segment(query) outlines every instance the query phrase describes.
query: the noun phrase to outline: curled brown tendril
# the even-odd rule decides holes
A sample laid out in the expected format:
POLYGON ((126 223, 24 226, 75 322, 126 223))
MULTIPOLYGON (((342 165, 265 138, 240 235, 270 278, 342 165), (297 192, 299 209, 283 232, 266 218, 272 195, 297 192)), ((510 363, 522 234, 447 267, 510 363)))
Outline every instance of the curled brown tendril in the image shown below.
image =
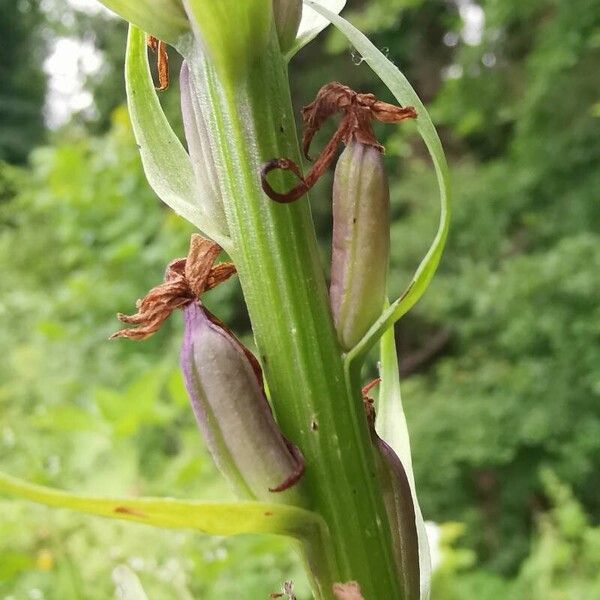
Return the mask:
POLYGON ((169 64, 165 41, 164 42, 152 36, 147 36, 147 45, 157 56, 157 70, 159 85, 155 87, 159 91, 165 91, 169 86, 169 64))
POLYGON ((163 283, 151 289, 144 297, 136 302, 137 313, 133 315, 117 314, 118 318, 121 322, 135 327, 122 329, 109 337, 112 339, 121 337, 138 340, 144 339, 155 333, 174 310, 197 300, 200 295, 225 281, 235 273, 235 266, 231 263, 213 264, 221 250, 219 245, 195 233, 191 239, 187 257, 172 260, 167 267, 163 283))
POLYGON ((308 174, 304 178, 298 165, 289 158, 276 158, 265 163, 261 169, 261 184, 264 191, 271 199, 280 203, 288 203, 297 200, 311 188, 329 166, 334 158, 340 141, 347 144, 352 140, 383 150, 376 138, 372 126, 372 120, 388 123, 396 123, 408 119, 416 118, 417 114, 413 107, 400 107, 379 100, 372 94, 361 94, 338 82, 332 82, 322 87, 313 102, 302 109, 302 115, 304 128, 302 146, 305 157, 310 160, 309 149, 315 134, 329 117, 338 112, 344 113, 335 133, 320 154, 308 174), (290 171, 301 181, 286 193, 276 192, 267 180, 267 175, 273 170, 290 171))

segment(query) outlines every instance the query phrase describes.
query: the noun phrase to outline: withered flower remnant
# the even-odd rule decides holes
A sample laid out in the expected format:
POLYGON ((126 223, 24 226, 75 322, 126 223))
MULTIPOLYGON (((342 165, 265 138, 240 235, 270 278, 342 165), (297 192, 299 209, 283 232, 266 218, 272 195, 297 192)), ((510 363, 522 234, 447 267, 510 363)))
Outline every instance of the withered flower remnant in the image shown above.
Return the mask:
POLYGON ((322 151, 309 173, 304 178, 296 162, 286 158, 273 159, 262 166, 262 185, 265 192, 271 199, 283 203, 294 201, 310 189, 334 159, 339 143, 343 142, 346 146, 338 161, 333 186, 333 240, 330 294, 331 306, 339 341, 344 350, 349 350, 356 345, 381 313, 385 299, 390 244, 389 189, 383 165, 382 155, 383 148, 376 139, 372 126, 373 120, 389 123, 397 122, 417 117, 413 107, 398 107, 379 100, 372 94, 360 94, 337 82, 333 82, 322 87, 315 100, 302 110, 304 129, 302 144, 304 154, 308 159, 310 146, 315 134, 329 117, 338 112, 342 113, 343 117, 335 133, 322 151), (268 173, 274 170, 291 171, 301 182, 285 194, 274 190, 267 179, 268 173))
POLYGON ((167 89, 169 85, 169 68, 168 55, 165 42, 149 35, 147 37, 147 45, 156 55, 157 60, 156 63, 159 85, 155 87, 159 91, 163 91, 167 89))
POLYGON ((301 502, 301 494, 298 488, 291 489, 304 473, 304 460, 299 450, 281 434, 265 396, 260 365, 250 351, 241 344, 228 328, 206 309, 198 300, 201 294, 229 278, 236 271, 231 263, 213 264, 221 249, 217 244, 196 234, 192 236, 188 256, 171 262, 167 268, 164 282, 154 288, 137 303, 138 312, 133 316, 117 315, 121 321, 136 327, 121 330, 112 336, 142 340, 156 332, 174 309, 183 308, 185 328, 181 356, 181 367, 193 410, 210 452, 218 468, 238 493, 246 499, 275 500, 301 502), (285 492, 274 497, 275 492, 285 492))
POLYGON ((235 266, 231 263, 213 264, 221 251, 219 245, 195 233, 191 238, 188 256, 171 261, 166 269, 164 282, 153 288, 144 297, 136 302, 137 312, 133 315, 118 314, 118 319, 125 324, 135 326, 120 330, 112 335, 111 339, 122 337, 139 340, 145 339, 156 332, 173 311, 195 301, 206 291, 225 281, 235 273, 235 266))
POLYGON ((320 154, 308 174, 303 178, 300 167, 289 158, 275 158, 264 163, 261 170, 261 182, 263 190, 271 200, 282 203, 293 202, 306 193, 318 180, 334 159, 340 142, 347 145, 353 140, 383 150, 376 138, 372 128, 372 120, 388 123, 395 123, 418 117, 414 107, 400 107, 379 100, 372 94, 357 93, 349 87, 337 82, 331 82, 320 89, 314 101, 302 109, 302 117, 304 127, 302 145, 305 157, 311 160, 309 154, 310 145, 315 134, 329 117, 339 112, 343 115, 336 131, 320 154), (291 171, 300 179, 300 183, 286 193, 275 191, 267 180, 268 173, 276 170, 291 171))

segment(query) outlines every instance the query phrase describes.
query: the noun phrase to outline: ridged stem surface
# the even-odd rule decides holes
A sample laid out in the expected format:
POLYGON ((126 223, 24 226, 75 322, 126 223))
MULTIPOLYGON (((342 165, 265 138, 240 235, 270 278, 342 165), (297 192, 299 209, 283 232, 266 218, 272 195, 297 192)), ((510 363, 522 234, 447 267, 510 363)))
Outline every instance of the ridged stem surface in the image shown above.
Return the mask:
MULTIPOLYGON (((218 175, 232 242, 232 257, 236 263, 261 360, 267 378, 275 413, 285 436, 301 448, 306 460, 305 482, 311 508, 322 514, 330 531, 330 548, 310 548, 307 556, 317 580, 317 597, 331 599, 333 581, 358 580, 366 600, 401 599, 388 522, 377 476, 358 380, 350 384, 343 368, 343 355, 333 326, 325 279, 318 255, 316 240, 307 197, 287 206, 274 203, 263 194, 260 184, 260 164, 279 155, 300 161, 285 65, 273 36, 267 52, 243 79, 224 81, 196 54, 189 62, 192 75, 196 77, 210 123, 213 150, 221 166, 218 175)), ((291 183, 274 180, 281 188, 291 183)))

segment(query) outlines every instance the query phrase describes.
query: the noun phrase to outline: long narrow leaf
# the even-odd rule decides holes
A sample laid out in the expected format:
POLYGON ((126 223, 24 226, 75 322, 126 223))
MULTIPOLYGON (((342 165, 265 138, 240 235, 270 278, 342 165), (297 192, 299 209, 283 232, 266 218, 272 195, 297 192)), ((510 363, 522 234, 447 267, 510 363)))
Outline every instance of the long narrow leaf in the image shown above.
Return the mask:
POLYGON ((149 66, 144 32, 134 26, 130 26, 127 48, 125 69, 128 106, 133 129, 148 182, 162 201, 180 215, 196 226, 209 237, 226 246, 227 242, 208 220, 201 208, 202 192, 198 187, 190 158, 180 141, 172 129, 163 111, 154 87, 149 66))
POLYGON ((425 107, 408 81, 396 66, 391 62, 370 42, 368 38, 346 20, 311 0, 305 0, 305 4, 326 18, 343 33, 401 104, 414 106, 418 114, 416 121, 418 130, 427 147, 433 161, 440 193, 441 210, 438 231, 426 255, 421 262, 404 294, 389 306, 354 349, 348 355, 348 361, 359 360, 377 341, 385 330, 406 313, 420 298, 426 290, 439 264, 448 233, 450 213, 450 192, 448 168, 440 140, 425 107))
POLYGON ((417 497, 412 464, 409 435, 405 416, 402 404, 398 364, 393 327, 389 327, 381 337, 380 346, 380 372, 381 382, 379 388, 379 396, 377 405, 376 430, 378 434, 394 451, 404 467, 411 489, 415 511, 419 550, 420 588, 422 600, 429 599, 431 570, 431 563, 429 546, 424 521, 417 497))
POLYGON ((110 498, 80 495, 33 484, 0 472, 0 493, 6 494, 49 506, 69 509, 109 518, 133 521, 159 527, 195 529, 210 535, 232 535, 246 533, 267 533, 285 535, 304 541, 320 536, 324 526, 319 516, 310 511, 287 505, 256 502, 216 503, 164 498, 110 498))

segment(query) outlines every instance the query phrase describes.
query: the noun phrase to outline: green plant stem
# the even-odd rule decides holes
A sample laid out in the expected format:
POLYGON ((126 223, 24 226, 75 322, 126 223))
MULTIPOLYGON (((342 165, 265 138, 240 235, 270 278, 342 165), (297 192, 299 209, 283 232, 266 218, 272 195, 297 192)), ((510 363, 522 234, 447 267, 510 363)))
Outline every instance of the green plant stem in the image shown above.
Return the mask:
POLYGON ((232 244, 232 253, 243 289, 261 359, 272 396, 274 409, 284 434, 300 447, 306 460, 305 484, 310 508, 323 515, 331 536, 331 548, 311 548, 309 558, 317 581, 316 597, 330 600, 333 581, 358 580, 367 600, 402 599, 394 562, 389 526, 374 467, 374 457, 366 422, 358 380, 350 385, 344 372, 343 357, 332 323, 324 275, 319 260, 315 235, 307 198, 290 205, 278 205, 265 196, 260 186, 259 165, 273 157, 284 156, 300 161, 285 64, 273 36, 267 51, 243 80, 219 81, 211 67, 195 56, 189 66, 206 85, 210 113, 214 119, 212 147, 222 167, 220 179, 232 244))

